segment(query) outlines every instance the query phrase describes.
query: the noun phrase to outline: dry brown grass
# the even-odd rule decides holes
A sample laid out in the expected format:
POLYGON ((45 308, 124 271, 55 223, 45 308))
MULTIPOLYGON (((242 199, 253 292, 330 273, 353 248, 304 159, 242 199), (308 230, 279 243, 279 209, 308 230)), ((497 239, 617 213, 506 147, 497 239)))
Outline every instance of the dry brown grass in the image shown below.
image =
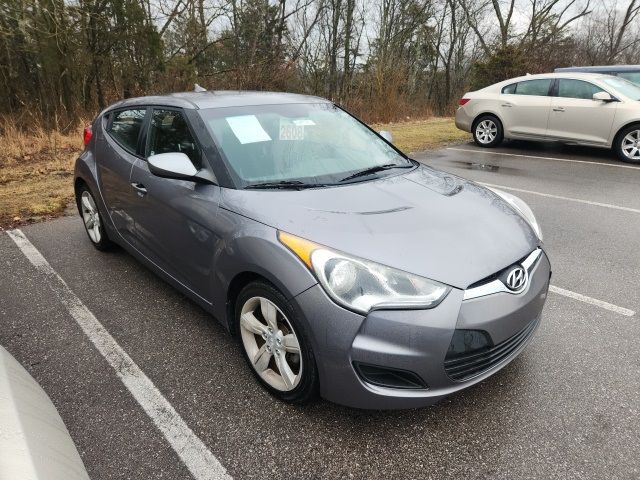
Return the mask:
MULTIPOLYGON (((28 132, 21 131, 0 119, 0 228, 7 228, 60 215, 73 200, 73 168, 75 159, 82 149, 82 127, 69 134, 49 132, 36 128, 28 132)), ((394 137, 394 143, 405 152, 409 152, 440 147, 444 145, 469 139, 470 135, 456 129, 452 118, 436 118, 395 123, 372 125, 377 130, 390 130, 394 137)))
POLYGON ((82 149, 81 128, 67 135, 56 132, 47 132, 39 128, 35 128, 28 132, 19 130, 6 121, 0 120, 0 172, 0 229, 59 215, 73 199, 73 183, 72 179, 74 160, 82 149))
POLYGON ((371 126, 377 130, 390 130, 393 136, 393 143, 406 153, 413 152, 441 147, 446 144, 457 143, 471 139, 471 135, 456 128, 454 123, 454 119, 449 117, 435 117, 424 120, 414 120, 403 122, 383 124, 376 124, 371 126))

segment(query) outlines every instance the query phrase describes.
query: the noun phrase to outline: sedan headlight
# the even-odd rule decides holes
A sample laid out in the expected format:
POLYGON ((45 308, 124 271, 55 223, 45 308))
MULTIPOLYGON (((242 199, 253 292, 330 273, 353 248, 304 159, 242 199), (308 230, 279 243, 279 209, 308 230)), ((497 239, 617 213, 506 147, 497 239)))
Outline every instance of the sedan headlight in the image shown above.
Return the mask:
POLYGON ((344 254, 284 232, 278 232, 278 239, 301 259, 311 270, 329 296, 337 303, 351 310, 365 314, 374 309, 424 309, 436 307, 450 291, 450 287, 435 281, 373 262, 344 254))
POLYGON ((523 200, 516 196, 495 188, 490 187, 486 187, 507 202, 516 212, 520 214, 523 219, 529 224, 536 234, 540 241, 543 241, 543 237, 541 229, 531 209, 523 200))

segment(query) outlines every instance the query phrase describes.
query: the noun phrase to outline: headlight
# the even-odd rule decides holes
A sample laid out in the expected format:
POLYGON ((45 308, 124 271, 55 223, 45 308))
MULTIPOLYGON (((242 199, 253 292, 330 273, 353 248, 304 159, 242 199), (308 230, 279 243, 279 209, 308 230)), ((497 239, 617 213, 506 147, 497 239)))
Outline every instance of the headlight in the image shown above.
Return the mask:
POLYGON ((311 269, 326 292, 335 302, 351 310, 365 314, 374 309, 418 309, 435 307, 444 299, 451 289, 446 285, 412 274, 369 261, 341 253, 284 232, 278 232, 278 239, 293 252, 311 269))
POLYGON ((543 237, 541 229, 530 207, 520 198, 501 190, 490 187, 485 187, 487 188, 499 196, 515 209, 533 229, 540 241, 543 241, 543 237))

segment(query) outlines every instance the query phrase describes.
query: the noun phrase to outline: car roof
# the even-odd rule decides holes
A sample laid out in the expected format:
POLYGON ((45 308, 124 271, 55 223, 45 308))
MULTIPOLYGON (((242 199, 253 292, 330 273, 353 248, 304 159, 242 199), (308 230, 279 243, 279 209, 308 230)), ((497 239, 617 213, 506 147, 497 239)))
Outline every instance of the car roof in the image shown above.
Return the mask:
POLYGON ((555 73, 535 74, 512 78, 498 83, 497 85, 508 85, 510 84, 528 80, 542 79, 565 78, 588 80, 595 80, 601 78, 609 77, 610 76, 603 73, 573 72, 553 72, 555 73))
POLYGON ((305 103, 330 103, 329 100, 314 96, 280 92, 234 91, 206 91, 202 92, 184 92, 172 93, 167 95, 138 97, 126 99, 109 106, 106 110, 125 107, 155 105, 167 106, 191 109, 221 108, 259 105, 305 103))
POLYGON ((587 66, 575 67, 577 66, 570 67, 556 68, 554 72, 598 72, 602 73, 609 72, 621 72, 640 71, 640 65, 610 65, 608 66, 587 66))

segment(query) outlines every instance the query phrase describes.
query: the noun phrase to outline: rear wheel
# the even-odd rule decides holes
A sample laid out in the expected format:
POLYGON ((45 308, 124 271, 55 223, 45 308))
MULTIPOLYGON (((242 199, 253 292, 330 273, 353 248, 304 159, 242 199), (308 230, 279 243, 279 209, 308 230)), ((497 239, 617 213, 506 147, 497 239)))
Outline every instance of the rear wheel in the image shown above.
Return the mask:
POLYGON ((503 130, 501 122, 494 115, 482 115, 473 123, 473 136, 475 143, 479 146, 487 148, 499 146, 503 139, 503 130))
POLYGON ((293 307, 281 293, 271 285, 265 282, 251 282, 239 294, 235 309, 237 330, 240 334, 240 340, 245 358, 251 369, 262 385, 272 394, 282 400, 292 403, 305 403, 316 397, 319 381, 313 352, 293 307))
POLYGON ((633 125, 626 128, 620 132, 616 138, 614 148, 618 156, 621 160, 629 163, 640 164, 640 125, 633 125))
POLYGON ((77 199, 78 205, 87 234, 93 245, 96 249, 104 251, 110 249, 113 245, 109 239, 103 225, 102 218, 93 195, 86 185, 82 185, 78 190, 77 195, 77 199))

